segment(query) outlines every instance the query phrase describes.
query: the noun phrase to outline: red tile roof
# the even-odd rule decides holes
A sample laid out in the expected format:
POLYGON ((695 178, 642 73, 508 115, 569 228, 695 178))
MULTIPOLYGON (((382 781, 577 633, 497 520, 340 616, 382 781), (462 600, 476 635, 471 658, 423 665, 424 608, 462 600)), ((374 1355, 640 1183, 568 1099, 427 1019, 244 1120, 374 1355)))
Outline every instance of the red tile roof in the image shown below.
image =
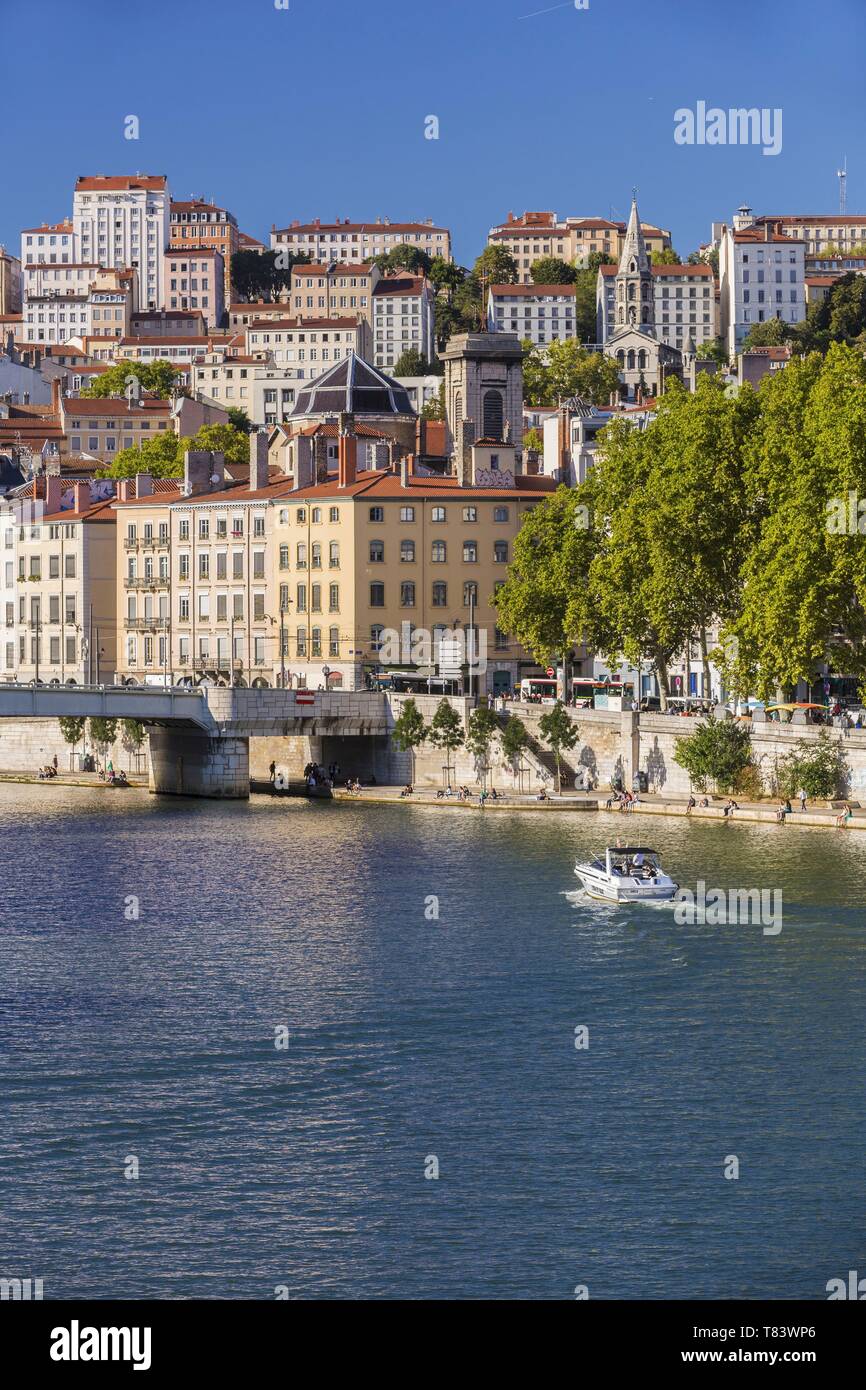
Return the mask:
POLYGON ((75 191, 165 191, 167 186, 167 176, 133 175, 114 176, 96 175, 94 176, 79 176, 75 185, 75 191))

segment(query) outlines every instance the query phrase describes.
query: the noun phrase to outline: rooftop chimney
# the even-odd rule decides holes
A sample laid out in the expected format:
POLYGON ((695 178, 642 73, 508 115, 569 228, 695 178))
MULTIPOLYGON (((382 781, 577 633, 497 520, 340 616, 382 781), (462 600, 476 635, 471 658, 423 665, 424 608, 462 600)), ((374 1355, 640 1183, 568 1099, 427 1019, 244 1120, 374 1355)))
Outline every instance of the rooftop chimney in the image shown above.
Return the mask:
POLYGON ((186 450, 184 456, 184 476, 182 490, 183 496, 196 496, 212 491, 224 484, 224 457, 222 453, 203 450, 186 450))
POLYGON ((357 474, 357 439, 354 432, 354 415, 344 411, 339 417, 338 450, 338 483, 341 488, 350 486, 355 483, 357 474))
POLYGON ((92 504, 91 495, 91 491, 89 482, 76 481, 73 485, 74 505, 74 511, 80 514, 87 511, 92 504))
POLYGON ((268 486, 268 434, 263 430, 259 430, 252 433, 249 438, 250 462, 249 491, 261 491, 268 486))
POLYGON ((465 418, 458 424, 457 435, 456 463, 458 480, 461 487, 472 487, 474 480, 472 448, 476 440, 476 433, 475 422, 465 418))
POLYGON ((64 489, 62 480, 59 474, 49 474, 44 478, 45 500, 45 515, 51 515, 61 510, 61 496, 64 489))
POLYGON ((408 455, 404 455, 401 461, 400 465, 401 487, 408 488, 410 483, 412 456, 408 455))
POLYGON ((138 497, 151 496, 154 492, 153 480, 152 475, 147 472, 140 472, 135 475, 135 489, 134 496, 138 497))
POLYGON ((61 381, 60 377, 53 377, 51 381, 51 406, 53 414, 59 416, 61 407, 61 381))

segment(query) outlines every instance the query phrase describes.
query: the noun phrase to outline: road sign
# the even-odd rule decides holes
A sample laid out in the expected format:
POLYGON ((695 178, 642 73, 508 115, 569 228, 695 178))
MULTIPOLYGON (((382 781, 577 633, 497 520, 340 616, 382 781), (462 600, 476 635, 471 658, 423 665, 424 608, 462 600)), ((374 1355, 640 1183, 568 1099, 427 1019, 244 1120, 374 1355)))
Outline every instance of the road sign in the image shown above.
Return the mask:
POLYGON ((315 704, 315 693, 308 691, 300 691, 296 693, 296 704, 301 705, 311 705, 315 704))
POLYGON ((546 674, 548 678, 554 678, 556 673, 553 667, 547 667, 546 670, 546 674))

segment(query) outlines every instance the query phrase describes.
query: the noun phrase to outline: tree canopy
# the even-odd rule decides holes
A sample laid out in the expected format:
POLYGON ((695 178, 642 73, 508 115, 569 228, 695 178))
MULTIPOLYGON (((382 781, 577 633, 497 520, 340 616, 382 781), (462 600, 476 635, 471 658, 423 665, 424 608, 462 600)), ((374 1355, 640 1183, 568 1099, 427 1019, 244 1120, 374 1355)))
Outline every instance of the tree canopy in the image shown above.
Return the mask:
POLYGON ((607 405, 611 394, 619 390, 619 376, 616 362, 603 354, 585 349, 575 339, 560 339, 543 346, 535 346, 526 342, 527 354, 523 362, 524 382, 524 399, 530 405, 555 405, 560 397, 579 395, 597 405, 607 405))
POLYGON ((93 379, 88 386, 81 388, 81 397, 94 398, 106 398, 110 397, 125 398, 127 390, 127 378, 132 375, 137 379, 141 391, 153 394, 162 399, 167 399, 178 383, 178 375, 171 362, 160 358, 151 362, 142 362, 123 359, 114 363, 103 373, 93 379))
POLYGON ((550 284, 565 285, 575 283, 577 276, 576 268, 558 257, 549 256, 536 259, 530 267, 530 273, 535 284, 550 284))

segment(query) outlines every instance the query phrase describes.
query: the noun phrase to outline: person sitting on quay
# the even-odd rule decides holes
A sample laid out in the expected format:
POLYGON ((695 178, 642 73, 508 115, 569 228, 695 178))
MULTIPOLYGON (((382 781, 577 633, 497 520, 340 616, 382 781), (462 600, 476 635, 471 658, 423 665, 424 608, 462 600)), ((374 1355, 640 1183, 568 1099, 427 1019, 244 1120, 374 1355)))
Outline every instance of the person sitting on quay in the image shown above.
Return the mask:
POLYGON ((785 822, 786 814, 791 811, 790 802, 780 801, 776 814, 776 818, 778 822, 783 823, 785 822))
POLYGON ((686 809, 686 814, 690 814, 694 808, 696 804, 696 800, 692 794, 690 794, 687 804, 686 809))
POLYGON ((414 790, 412 784, 407 784, 401 792, 399 797, 404 798, 412 795, 414 790))
POLYGON ((843 809, 836 817, 836 826, 843 829, 851 819, 853 814, 852 809, 849 803, 845 801, 843 809))
POLYGON ((734 811, 738 810, 739 806, 733 798, 729 798, 728 804, 724 807, 724 815, 726 818, 732 816, 734 811))
POLYGON ((709 799, 705 796, 700 800, 699 806, 701 809, 705 809, 709 807, 709 799))
POLYGON ((545 802, 549 799, 545 788, 542 787, 536 797, 537 802, 545 802))

